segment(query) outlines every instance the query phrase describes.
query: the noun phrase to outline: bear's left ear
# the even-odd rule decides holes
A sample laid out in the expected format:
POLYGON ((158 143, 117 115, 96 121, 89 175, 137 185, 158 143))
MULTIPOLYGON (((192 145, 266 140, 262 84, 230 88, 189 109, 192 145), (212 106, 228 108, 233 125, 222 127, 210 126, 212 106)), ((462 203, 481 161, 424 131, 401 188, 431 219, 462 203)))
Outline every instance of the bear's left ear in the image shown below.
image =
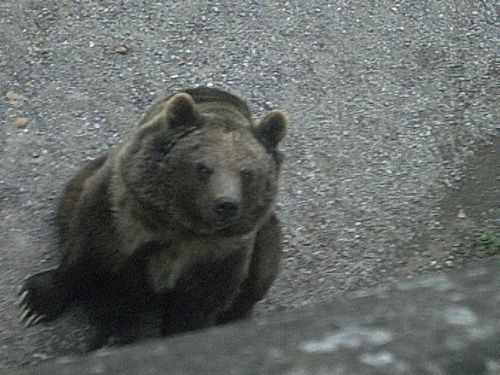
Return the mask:
POLYGON ((166 104, 164 115, 169 128, 176 130, 183 130, 199 123, 199 114, 194 100, 188 93, 179 93, 170 98, 166 104))
POLYGON ((278 110, 274 110, 267 114, 264 118, 255 128, 256 133, 258 138, 269 148, 275 148, 278 144, 284 137, 286 134, 288 126, 288 121, 286 115, 282 111, 278 110))

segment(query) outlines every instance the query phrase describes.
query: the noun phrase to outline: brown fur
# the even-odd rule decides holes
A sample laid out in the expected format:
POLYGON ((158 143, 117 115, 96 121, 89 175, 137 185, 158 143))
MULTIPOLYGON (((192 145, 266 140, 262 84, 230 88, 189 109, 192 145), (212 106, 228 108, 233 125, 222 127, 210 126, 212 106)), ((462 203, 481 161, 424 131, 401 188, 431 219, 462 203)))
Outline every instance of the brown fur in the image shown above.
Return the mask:
POLYGON ((58 210, 58 226, 63 255, 58 268, 29 277, 21 289, 22 317, 27 325, 57 318, 72 301, 81 302, 100 332, 92 347, 103 346, 111 336, 120 335, 130 342, 136 338, 131 327, 149 313, 159 318, 162 334, 177 333, 235 320, 247 316, 256 302, 263 298, 278 271, 282 248, 280 227, 274 211, 278 179, 282 158, 276 147, 286 133, 287 121, 282 111, 271 111, 257 126, 252 122, 248 108, 242 100, 224 91, 206 88, 196 88, 173 95, 152 106, 138 127, 126 141, 83 167, 66 187, 58 210))

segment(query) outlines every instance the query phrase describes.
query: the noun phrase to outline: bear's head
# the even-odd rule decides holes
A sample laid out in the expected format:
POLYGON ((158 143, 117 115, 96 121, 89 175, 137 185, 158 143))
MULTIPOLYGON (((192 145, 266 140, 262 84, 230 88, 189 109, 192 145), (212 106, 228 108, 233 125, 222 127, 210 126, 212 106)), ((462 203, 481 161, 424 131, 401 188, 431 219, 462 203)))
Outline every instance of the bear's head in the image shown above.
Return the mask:
POLYGON ((166 229, 208 236, 227 236, 243 234, 259 228, 273 211, 277 193, 278 181, 282 157, 277 147, 287 132, 287 118, 281 111, 273 110, 256 125, 251 120, 245 103, 236 97, 222 91, 213 89, 204 89, 209 98, 199 99, 196 90, 177 94, 157 104, 148 114, 122 154, 119 164, 120 175, 130 196, 147 215, 150 225, 161 226, 166 229), (216 100, 209 100, 212 91, 216 100))

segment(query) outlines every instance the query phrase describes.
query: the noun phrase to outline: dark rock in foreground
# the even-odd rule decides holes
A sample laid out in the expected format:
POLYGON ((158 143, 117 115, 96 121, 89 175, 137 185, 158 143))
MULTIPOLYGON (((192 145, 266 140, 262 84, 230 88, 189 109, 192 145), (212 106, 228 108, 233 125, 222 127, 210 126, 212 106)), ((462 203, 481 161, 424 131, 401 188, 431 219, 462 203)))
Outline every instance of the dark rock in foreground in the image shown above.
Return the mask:
POLYGON ((399 286, 392 285, 349 294, 322 305, 276 315, 271 318, 256 320, 162 340, 149 341, 137 345, 114 349, 103 349, 86 356, 61 358, 53 362, 15 372, 13 374, 47 375, 58 374, 200 374, 432 374, 467 375, 500 373, 500 264, 497 259, 480 262, 452 273, 433 276, 405 283, 399 286))

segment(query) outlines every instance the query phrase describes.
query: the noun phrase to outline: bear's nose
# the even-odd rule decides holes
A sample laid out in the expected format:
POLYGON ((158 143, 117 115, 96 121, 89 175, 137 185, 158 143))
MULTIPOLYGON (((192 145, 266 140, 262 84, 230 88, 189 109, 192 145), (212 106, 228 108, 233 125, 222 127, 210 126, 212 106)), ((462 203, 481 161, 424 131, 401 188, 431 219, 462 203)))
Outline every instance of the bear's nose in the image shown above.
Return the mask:
POLYGON ((227 196, 223 196, 218 198, 215 202, 215 211, 218 216, 222 219, 230 220, 236 216, 239 207, 239 203, 237 199, 227 196))

